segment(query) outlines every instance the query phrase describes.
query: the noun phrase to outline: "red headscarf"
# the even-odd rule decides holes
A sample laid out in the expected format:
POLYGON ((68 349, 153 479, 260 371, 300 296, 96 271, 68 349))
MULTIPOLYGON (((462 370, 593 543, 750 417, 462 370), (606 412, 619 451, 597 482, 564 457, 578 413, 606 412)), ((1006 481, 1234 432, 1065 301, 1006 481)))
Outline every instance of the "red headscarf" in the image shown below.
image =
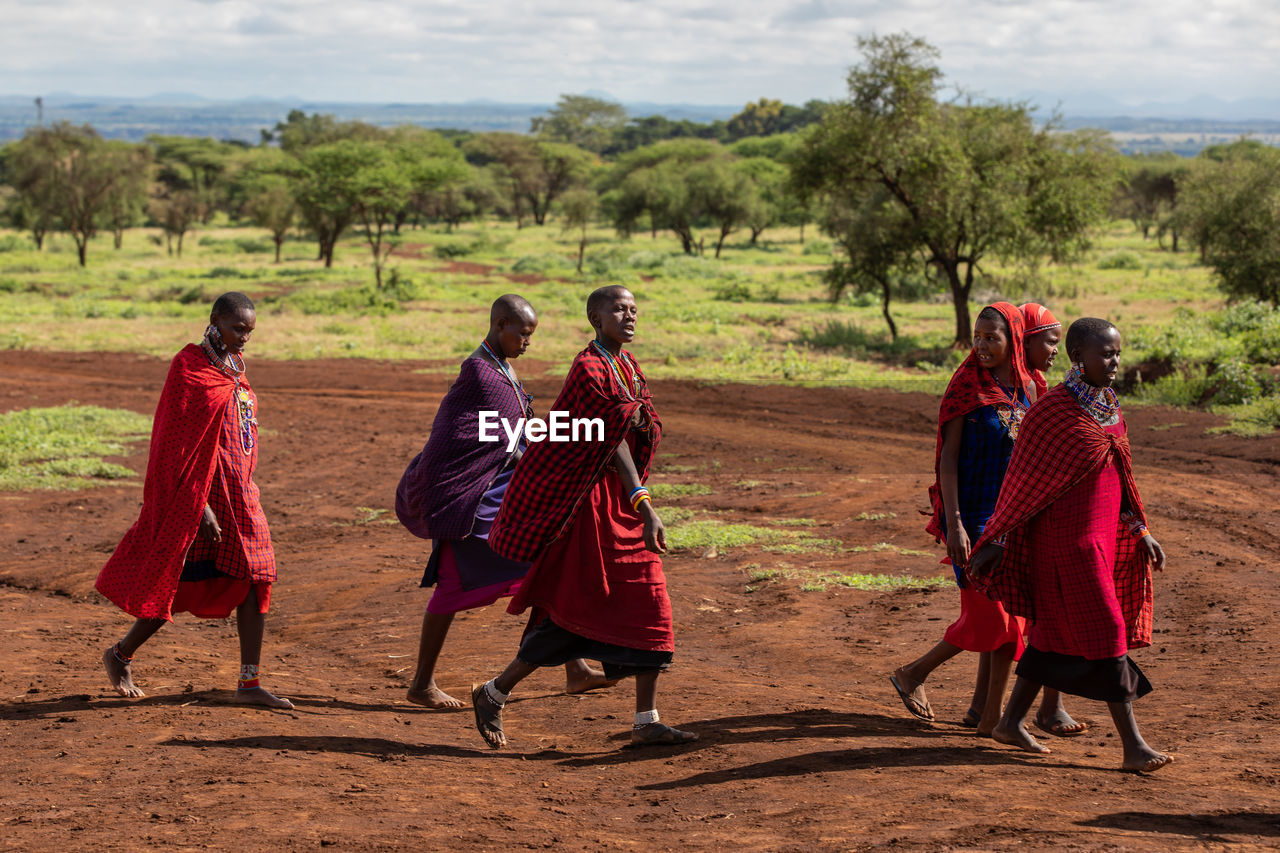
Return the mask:
MULTIPOLYGON (((1055 328, 1061 328, 1062 324, 1057 320, 1049 309, 1037 303, 1025 303, 1020 309, 1023 315, 1025 329, 1023 335, 1024 347, 1027 340, 1035 334, 1055 328)), ((1040 370, 1028 368, 1031 374, 1037 389, 1037 399, 1042 398, 1048 388, 1047 381, 1040 370)))
POLYGON ((1024 338, 1052 328, 1060 328, 1062 324, 1057 320, 1049 309, 1042 305, 1035 303, 1026 303, 1020 307, 1024 321, 1024 338))
MULTIPOLYGON (((935 482, 929 491, 933 512, 926 530, 939 539, 944 538, 944 530, 941 524, 943 513, 940 485, 940 463, 943 440, 943 427, 950 421, 983 406, 1010 403, 1010 394, 998 383, 991 371, 978 364, 975 354, 972 350, 954 374, 941 400, 935 454, 935 482)), ((1016 401, 1027 394, 1034 380, 1026 366, 1024 341, 1025 337, 1023 312, 1009 302, 999 302, 990 306, 1004 317, 1009 329, 1009 360, 1013 382, 1013 397, 1016 401)))

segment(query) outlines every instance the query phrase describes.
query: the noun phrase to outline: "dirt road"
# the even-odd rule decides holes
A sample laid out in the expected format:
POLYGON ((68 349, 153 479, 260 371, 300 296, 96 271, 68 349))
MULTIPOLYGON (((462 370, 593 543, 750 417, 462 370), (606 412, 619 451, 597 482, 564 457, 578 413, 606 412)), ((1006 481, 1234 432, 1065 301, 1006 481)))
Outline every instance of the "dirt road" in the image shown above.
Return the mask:
MULTIPOLYGON (((654 383, 667 434, 659 457, 668 482, 705 483, 713 492, 681 503, 759 525, 790 518, 814 519, 813 533, 864 550, 810 555, 739 548, 716 554, 679 553, 665 560, 677 624, 677 664, 660 685, 663 718, 702 733, 695 746, 645 751, 622 749, 633 703, 630 684, 587 696, 565 696, 559 670, 529 678, 508 708, 509 750, 490 751, 471 727, 470 713, 428 712, 404 701, 427 591, 416 586, 428 547, 387 520, 398 475, 423 442, 449 377, 406 362, 250 362, 263 428, 259 479, 280 562, 264 663, 264 684, 298 704, 290 714, 230 706, 237 666, 234 624, 179 617, 140 652, 134 670, 148 698, 125 702, 107 689, 98 658, 129 620, 91 591, 96 572, 136 514, 142 482, 75 493, 0 493, 0 759, 0 849, 341 849, 555 847, 574 849, 981 849, 1004 848, 1154 849, 1280 845, 1280 689, 1275 675, 1280 441, 1205 435, 1211 416, 1137 407, 1128 413, 1140 486, 1171 565, 1157 580, 1155 645, 1134 654, 1158 689, 1139 703, 1140 722, 1151 744, 1176 755, 1175 765, 1147 778, 1118 773, 1120 748, 1102 705, 1071 699, 1070 709, 1095 727, 1082 738, 1048 740, 1054 754, 1038 759, 978 738, 960 726, 977 661, 966 655, 941 669, 929 684, 938 722, 926 725, 906 715, 885 674, 936 641, 959 607, 955 590, 805 592, 797 579, 748 584, 744 566, 939 576, 941 551, 923 532, 920 515, 931 467, 936 401, 928 396, 852 390, 654 383)), ((167 365, 145 357, 0 352, 0 411, 71 401, 152 412, 167 365)), ((442 660, 443 687, 460 696, 511 658, 523 623, 496 607, 458 617, 442 660)), ((558 383, 534 380, 530 387, 545 412, 558 383)), ((123 463, 144 470, 144 441, 123 463)))

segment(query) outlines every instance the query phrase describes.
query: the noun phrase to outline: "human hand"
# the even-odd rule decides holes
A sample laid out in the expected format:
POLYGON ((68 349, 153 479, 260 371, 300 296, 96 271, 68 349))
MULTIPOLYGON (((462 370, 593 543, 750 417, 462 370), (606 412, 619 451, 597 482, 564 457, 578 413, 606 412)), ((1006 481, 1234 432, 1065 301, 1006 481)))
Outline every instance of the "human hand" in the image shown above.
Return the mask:
POLYGON ((975 577, 982 577, 990 574, 998 568, 1003 557, 1004 550, 1002 546, 994 543, 988 543, 974 553, 968 567, 968 573, 975 577))
POLYGON ((643 534, 646 547, 654 553, 665 553, 667 549, 665 533, 665 528, 657 514, 652 508, 651 502, 646 501, 641 504, 644 517, 644 527, 643 534))
POLYGON ((1141 544, 1156 571, 1162 571, 1165 565, 1166 560, 1166 556, 1162 548, 1156 539, 1152 535, 1148 534, 1141 539, 1141 544))
POLYGON ((215 543, 221 541, 221 531, 216 516, 210 506, 206 505, 198 529, 198 534, 204 538, 215 543))
POLYGON ((971 545, 970 539, 957 518, 951 526, 955 530, 949 530, 946 538, 947 552, 953 566, 960 569, 965 568, 969 561, 971 545))

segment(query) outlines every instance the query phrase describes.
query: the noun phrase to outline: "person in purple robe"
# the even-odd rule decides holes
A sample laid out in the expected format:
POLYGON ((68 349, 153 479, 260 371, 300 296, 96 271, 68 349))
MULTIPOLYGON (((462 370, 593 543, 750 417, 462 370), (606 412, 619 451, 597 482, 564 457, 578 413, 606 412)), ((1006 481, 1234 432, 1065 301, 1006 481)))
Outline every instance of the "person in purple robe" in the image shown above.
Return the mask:
MULTIPOLYGON (((427 444, 408 466, 398 486, 395 507, 401 523, 415 536, 432 540, 432 550, 420 586, 436 586, 424 613, 415 675, 407 694, 409 701, 434 709, 458 709, 464 704, 440 689, 434 679, 435 669, 455 613, 487 606, 516 593, 531 564, 504 559, 489 548, 488 535, 514 470, 527 444, 523 425, 533 416, 532 401, 510 363, 526 351, 539 321, 529 301, 509 293, 492 303, 489 334, 461 366, 459 376, 443 399, 435 417, 427 444)), ((566 664, 566 691, 574 694, 611 684, 602 672, 577 659, 566 664)))

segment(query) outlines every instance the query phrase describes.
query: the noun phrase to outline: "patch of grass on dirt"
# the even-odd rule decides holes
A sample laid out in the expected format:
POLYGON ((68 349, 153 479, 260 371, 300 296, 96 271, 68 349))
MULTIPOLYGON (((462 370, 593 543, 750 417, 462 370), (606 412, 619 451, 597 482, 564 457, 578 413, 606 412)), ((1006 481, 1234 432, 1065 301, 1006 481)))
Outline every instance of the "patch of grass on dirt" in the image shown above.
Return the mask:
POLYGON ((356 526, 361 526, 371 524, 393 524, 398 523, 398 519, 394 517, 386 517, 390 510, 384 509, 361 506, 355 508, 360 515, 352 524, 356 526))
POLYGON ((24 409, 0 415, 0 490, 75 490, 135 477, 136 472, 121 465, 104 461, 101 457, 123 455, 128 443, 148 437, 151 427, 151 419, 131 411, 70 404, 61 407, 24 409))
POLYGON ((926 557, 931 555, 931 552, 919 550, 908 549, 885 542, 881 542, 870 546, 854 546, 848 550, 853 553, 861 553, 872 552, 877 553, 886 551, 896 553, 905 556, 919 556, 926 557))
POLYGON ((811 527, 816 526, 817 522, 813 519, 807 518, 778 518, 773 523, 780 526, 788 526, 811 527))
POLYGON ((876 574, 833 574, 820 574, 800 587, 804 591, 825 591, 828 585, 838 586, 867 591, 889 591, 903 589, 916 589, 937 587, 946 583, 948 579, 944 577, 919 578, 907 576, 876 574))
POLYGON ((855 521, 877 521, 897 518, 897 514, 893 512, 877 512, 873 513, 863 512, 854 518, 855 521))
POLYGON ((646 486, 654 500, 668 499, 711 494, 711 488, 702 484, 651 483, 646 486))
POLYGON ((667 529, 668 544, 672 549, 689 550, 704 550, 713 548, 722 552, 727 548, 757 545, 764 551, 772 553, 793 554, 840 551, 844 546, 840 540, 814 537, 808 531, 785 529, 794 525, 786 522, 812 522, 807 519, 784 519, 775 521, 775 528, 742 523, 725 523, 710 519, 680 521, 669 521, 663 516, 667 529))

